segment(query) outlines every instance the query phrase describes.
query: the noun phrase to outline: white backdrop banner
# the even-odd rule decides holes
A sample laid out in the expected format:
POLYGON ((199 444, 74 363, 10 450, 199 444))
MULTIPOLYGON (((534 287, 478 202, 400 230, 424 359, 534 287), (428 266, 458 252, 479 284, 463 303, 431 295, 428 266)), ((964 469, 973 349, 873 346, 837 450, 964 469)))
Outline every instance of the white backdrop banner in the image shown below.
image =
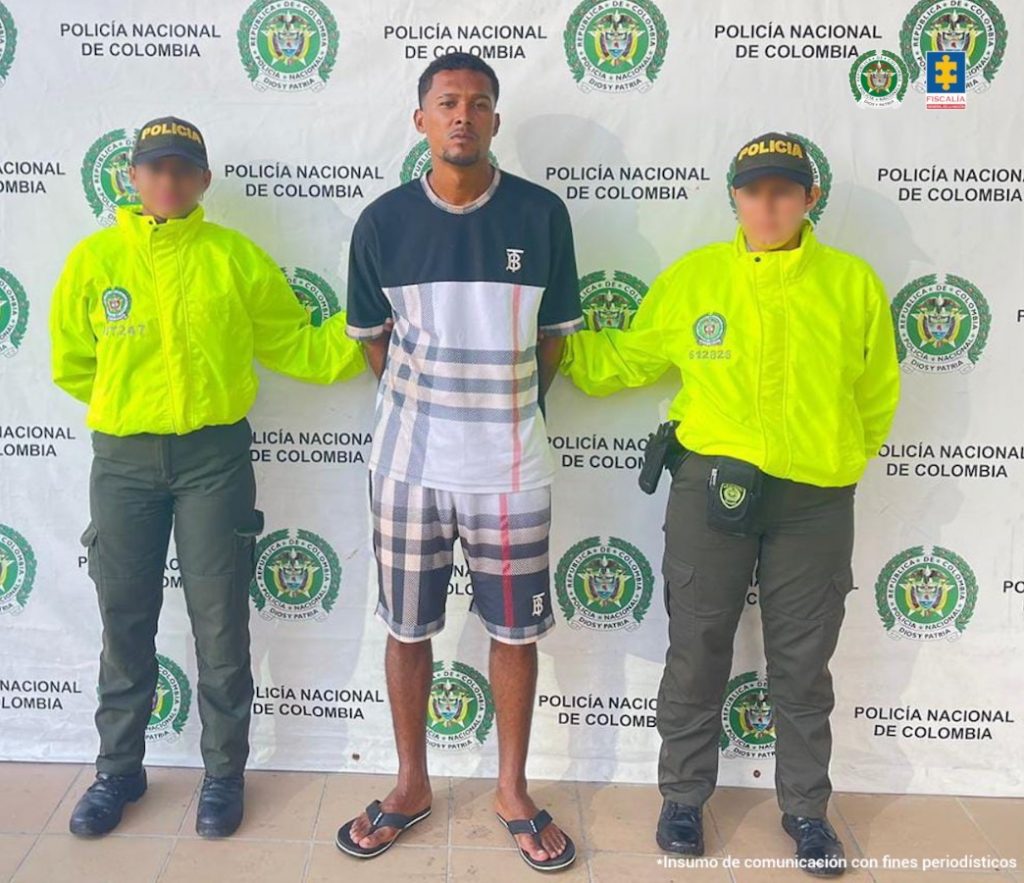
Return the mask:
MULTIPOLYGON (((255 1, 1 0, 0 37, 0 759, 89 761, 98 747, 93 721, 101 625, 79 538, 88 521, 89 440, 82 407, 49 383, 49 296, 69 249, 135 198, 125 171, 134 129, 149 118, 171 114, 194 121, 206 134, 215 181, 204 203, 210 219, 243 231, 276 257, 318 322, 344 305, 348 239, 364 205, 429 166, 429 155, 411 123, 418 74, 437 55, 457 48, 489 59, 501 79, 502 130, 492 147, 496 164, 558 192, 574 221, 581 290, 591 324, 626 326, 656 273, 684 252, 735 233, 726 182, 731 157, 743 142, 765 131, 793 132, 808 140, 824 198, 813 214, 822 240, 870 260, 890 290, 904 375, 904 396, 889 443, 859 486, 855 590, 832 669, 837 687, 833 781, 844 790, 1024 795, 1024 709, 1020 649, 1024 635, 1024 441, 1019 404, 1024 378, 1024 109, 1021 0, 582 0, 255 1)), ((372 615, 376 594, 366 493, 373 385, 370 375, 327 389, 265 374, 252 419, 260 507, 268 516, 251 593, 255 680, 253 767, 391 772, 396 766, 383 672, 385 629, 372 615), (293 550, 311 575, 297 592, 277 576, 293 550)), ((530 775, 591 780, 654 781, 659 741, 653 720, 667 637, 660 566, 665 487, 649 499, 635 486, 646 436, 663 416, 676 382, 591 401, 560 378, 548 399, 549 433, 558 460, 551 561, 558 628, 542 642, 530 775)), ((435 641, 436 676, 429 723, 432 769, 439 774, 495 775, 497 746, 484 631, 468 608, 473 588, 463 565, 451 579, 447 630, 435 641)), ((767 787, 773 780, 774 731, 764 669, 756 584, 751 585, 722 711, 722 782, 767 787)), ((148 760, 158 764, 199 764, 194 655, 173 547, 168 562, 148 760)))

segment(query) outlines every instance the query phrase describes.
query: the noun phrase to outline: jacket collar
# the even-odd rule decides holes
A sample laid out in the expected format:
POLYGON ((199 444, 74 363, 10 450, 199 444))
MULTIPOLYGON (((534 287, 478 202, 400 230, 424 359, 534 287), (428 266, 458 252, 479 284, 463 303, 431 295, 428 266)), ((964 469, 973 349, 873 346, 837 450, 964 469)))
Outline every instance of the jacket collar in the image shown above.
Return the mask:
POLYGON ((786 275, 795 276, 803 271, 819 247, 814 231, 813 224, 806 219, 802 223, 800 244, 796 249, 767 251, 753 251, 748 249, 742 226, 738 228, 734 241, 734 250, 737 258, 748 262, 767 263, 777 267, 786 275))
POLYGON ((183 218, 174 218, 158 224, 153 217, 143 214, 140 206, 118 207, 116 211, 116 224, 124 234, 139 241, 148 242, 153 234, 158 231, 161 238, 173 241, 183 242, 195 235, 204 220, 204 211, 202 205, 197 205, 195 209, 183 218))

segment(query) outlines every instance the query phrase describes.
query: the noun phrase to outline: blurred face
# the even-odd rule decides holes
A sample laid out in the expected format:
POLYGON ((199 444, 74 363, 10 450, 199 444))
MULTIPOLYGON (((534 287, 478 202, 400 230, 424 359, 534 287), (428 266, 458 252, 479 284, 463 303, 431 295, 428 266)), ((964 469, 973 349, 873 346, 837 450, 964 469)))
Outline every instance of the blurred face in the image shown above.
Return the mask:
POLYGON ((805 214, 812 209, 820 197, 821 192, 818 186, 812 187, 809 194, 801 184, 782 177, 768 176, 756 180, 741 188, 732 188, 739 221, 750 246, 756 250, 768 250, 784 246, 797 236, 800 230, 805 214))
POLYGON ((136 189, 146 212, 160 218, 175 218, 184 217, 194 209, 209 186, 211 179, 211 171, 202 169, 182 157, 171 156, 132 166, 130 170, 131 182, 136 189))
POLYGON ((487 163, 490 144, 500 125, 500 117, 495 111, 492 87, 488 77, 475 70, 440 71, 433 76, 430 90, 424 98, 422 108, 415 110, 414 121, 417 131, 425 135, 430 147, 434 163, 441 161, 455 166, 466 167, 487 163))

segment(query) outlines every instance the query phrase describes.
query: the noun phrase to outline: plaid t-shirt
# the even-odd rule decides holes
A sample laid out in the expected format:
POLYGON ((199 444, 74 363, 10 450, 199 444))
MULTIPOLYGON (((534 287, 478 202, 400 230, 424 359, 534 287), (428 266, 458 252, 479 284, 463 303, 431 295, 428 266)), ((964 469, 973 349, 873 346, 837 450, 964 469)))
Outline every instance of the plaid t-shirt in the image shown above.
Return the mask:
POLYGON ((348 335, 361 340, 381 336, 386 321, 393 317, 386 367, 378 388, 370 469, 397 481, 445 490, 488 493, 527 490, 552 483, 554 465, 539 404, 538 328, 548 335, 568 335, 583 327, 570 217, 556 194, 521 178, 495 169, 490 187, 475 202, 459 207, 445 203, 431 190, 425 176, 385 193, 363 211, 352 232, 347 299, 348 335))

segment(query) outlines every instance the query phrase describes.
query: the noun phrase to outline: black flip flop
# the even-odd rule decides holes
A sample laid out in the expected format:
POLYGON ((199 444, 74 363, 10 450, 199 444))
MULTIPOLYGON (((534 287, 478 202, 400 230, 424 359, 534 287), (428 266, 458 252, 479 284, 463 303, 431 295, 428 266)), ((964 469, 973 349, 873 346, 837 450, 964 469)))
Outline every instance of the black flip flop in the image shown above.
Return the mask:
POLYGON ((429 816, 431 812, 431 806, 414 815, 391 812, 382 812, 380 800, 375 800, 366 809, 366 813, 371 822, 369 835, 383 827, 393 827, 399 829, 399 833, 385 843, 373 848, 362 848, 351 838, 351 828, 356 819, 349 821, 338 830, 336 838, 336 845, 338 849, 357 858, 366 859, 378 856, 386 851, 396 842, 403 832, 429 816))
POLYGON ((543 861, 538 861, 532 858, 526 850, 521 847, 515 835, 524 834, 532 835, 539 847, 541 843, 540 832, 552 822, 552 816, 545 810, 540 810, 532 819, 514 820, 507 820, 497 813, 498 820, 505 826, 524 861, 533 869, 544 872, 563 870, 573 863, 576 857, 575 845, 572 839, 563 831, 566 841, 565 849, 557 856, 543 861))

